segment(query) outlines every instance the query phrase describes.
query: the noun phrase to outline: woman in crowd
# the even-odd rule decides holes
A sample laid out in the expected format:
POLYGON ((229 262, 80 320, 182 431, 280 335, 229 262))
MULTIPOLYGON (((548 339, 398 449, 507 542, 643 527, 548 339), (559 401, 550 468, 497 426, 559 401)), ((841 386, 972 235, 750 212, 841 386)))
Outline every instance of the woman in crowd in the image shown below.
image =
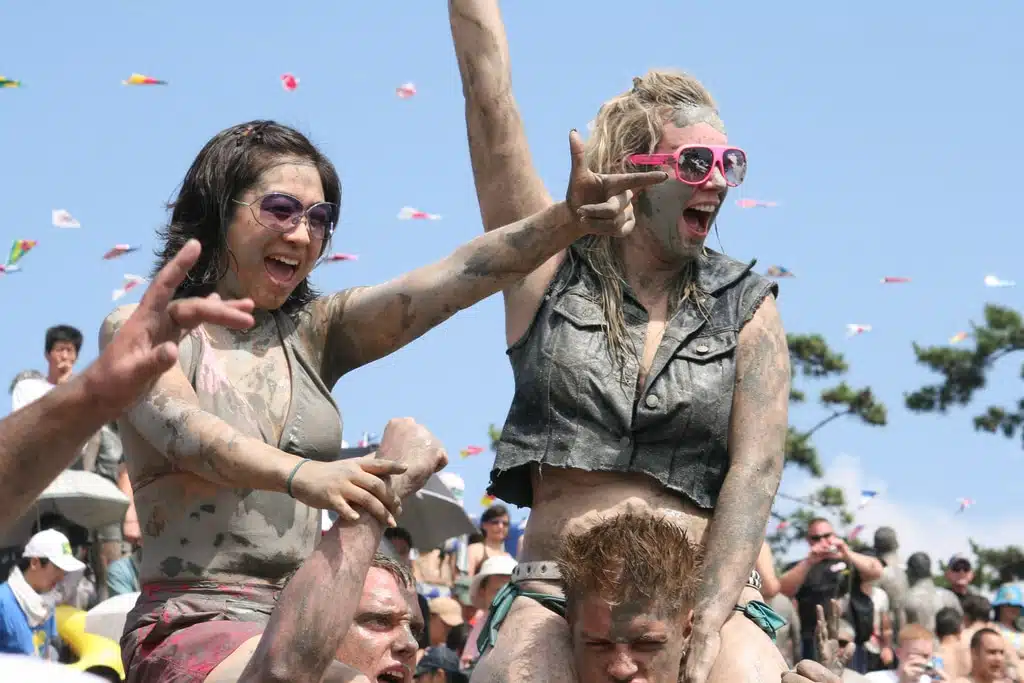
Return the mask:
MULTIPOLYGON (((663 168, 671 178, 636 194, 636 229, 620 240, 588 235, 561 251, 505 292, 507 352, 513 368, 515 392, 497 452, 488 493, 531 511, 518 572, 492 606, 492 619, 502 624, 492 651, 482 657, 474 676, 491 681, 567 681, 573 677, 563 591, 552 560, 567 532, 595 517, 636 505, 669 510, 706 551, 705 579, 697 597, 685 671, 688 683, 704 683, 713 667, 721 677, 751 675, 762 659, 780 657, 764 631, 774 632, 779 620, 761 601, 754 566, 783 467, 790 375, 788 347, 774 299, 778 287, 743 263, 706 249, 704 243, 730 188, 744 181, 747 155, 728 140, 713 98, 697 80, 681 72, 651 71, 601 107, 586 145, 586 165, 597 173, 663 168)), ((484 227, 488 232, 552 204, 532 161, 524 129, 512 91, 509 52, 497 0, 449 0, 452 31, 465 94, 469 143, 484 227)), ((494 629, 484 629, 484 652, 494 629)))
MULTIPOLYGON (((128 682, 236 680, 246 662, 232 655, 242 642, 259 637, 284 581, 312 551, 320 533, 320 509, 332 510, 349 519, 358 519, 357 508, 391 524, 398 505, 385 480, 402 468, 370 456, 336 462, 343 427, 330 391, 341 376, 401 348, 462 309, 512 284, 582 235, 597 232, 616 234, 632 229, 631 191, 666 178, 662 172, 601 177, 583 168, 581 139, 570 134, 572 168, 566 201, 463 245, 447 258, 383 284, 318 296, 307 278, 325 252, 338 221, 341 197, 340 179, 332 163, 301 133, 271 121, 256 121, 223 130, 206 144, 187 172, 163 237, 158 269, 193 236, 202 243, 202 255, 175 296, 216 295, 224 299, 251 298, 255 303, 255 326, 241 333, 205 325, 182 343, 179 361, 120 422, 145 547, 140 574, 142 597, 128 617, 122 642, 128 682)), ((107 344, 131 310, 125 306, 108 316, 101 336, 107 344)))
POLYGON ((510 556, 505 547, 505 543, 509 533, 510 520, 507 508, 499 503, 487 508, 481 515, 480 529, 482 538, 478 541, 470 544, 467 549, 467 556, 468 574, 471 578, 475 576, 486 561, 492 557, 510 556))

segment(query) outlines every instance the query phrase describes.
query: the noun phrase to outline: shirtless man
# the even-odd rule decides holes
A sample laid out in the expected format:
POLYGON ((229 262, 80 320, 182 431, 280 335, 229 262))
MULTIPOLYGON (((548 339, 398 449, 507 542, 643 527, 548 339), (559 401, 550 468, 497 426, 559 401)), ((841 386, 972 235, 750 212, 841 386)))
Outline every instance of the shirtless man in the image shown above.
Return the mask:
MULTIPOLYGON (((728 187, 742 182, 746 154, 728 144, 712 98, 694 78, 670 72, 651 72, 601 108, 584 156, 590 168, 662 167, 673 172, 668 180, 637 193, 635 230, 618 240, 580 240, 504 291, 508 351, 517 388, 500 443, 489 491, 502 500, 532 509, 517 574, 491 607, 504 616, 492 648, 474 669, 474 681, 574 681, 569 628, 558 610, 564 598, 553 558, 566 534, 580 522, 635 506, 675 511, 688 536, 706 549, 705 578, 694 600, 695 615, 685 667, 687 683, 705 683, 719 655, 776 663, 781 655, 754 620, 763 616, 753 568, 782 471, 790 375, 788 351, 773 295, 778 289, 744 264, 702 248, 728 187), (550 595, 542 601, 521 594, 550 595)), ((464 88, 471 158, 485 231, 553 203, 536 172, 511 88, 509 53, 497 0, 449 0, 451 27, 464 88)), ((741 677, 756 680, 760 675, 752 665, 741 677)))

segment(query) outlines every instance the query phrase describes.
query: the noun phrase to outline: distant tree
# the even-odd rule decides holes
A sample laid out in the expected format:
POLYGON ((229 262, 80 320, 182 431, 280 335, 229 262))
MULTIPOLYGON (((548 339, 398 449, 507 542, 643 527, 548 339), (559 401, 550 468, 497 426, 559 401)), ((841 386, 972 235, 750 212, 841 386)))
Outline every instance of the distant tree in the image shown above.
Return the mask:
MULTIPOLYGON (((887 412, 885 405, 876 400, 870 387, 855 389, 842 381, 820 391, 818 399, 827 413, 808 429, 802 430, 790 425, 787 436, 786 451, 786 465, 801 469, 816 478, 823 477, 823 472, 818 453, 811 440, 819 430, 841 418, 852 417, 869 426, 886 426, 887 412)), ((784 554, 792 543, 805 535, 807 524, 814 517, 828 517, 842 534, 854 520, 842 490, 836 487, 824 486, 809 496, 796 498, 779 494, 782 500, 797 503, 799 507, 785 514, 773 509, 774 526, 769 533, 768 540, 776 556, 784 554)), ((821 335, 787 335, 794 381, 790 396, 791 406, 806 403, 806 393, 796 386, 797 376, 810 380, 835 379, 847 374, 849 367, 842 355, 832 350, 821 335)))
MULTIPOLYGON (((971 324, 974 349, 949 346, 922 347, 915 343, 913 347, 918 363, 943 376, 943 383, 926 386, 905 396, 906 404, 911 411, 946 413, 951 405, 966 406, 973 400, 976 391, 983 389, 998 360, 1015 352, 1024 350, 1024 328, 1020 314, 1011 309, 990 304, 984 308, 985 323, 981 325, 971 324)), ((975 430, 1004 434, 1009 439, 1020 433, 1024 444, 1024 398, 1020 398, 1015 407, 991 406, 973 419, 975 430)), ((1019 374, 1024 380, 1024 363, 1019 374)))

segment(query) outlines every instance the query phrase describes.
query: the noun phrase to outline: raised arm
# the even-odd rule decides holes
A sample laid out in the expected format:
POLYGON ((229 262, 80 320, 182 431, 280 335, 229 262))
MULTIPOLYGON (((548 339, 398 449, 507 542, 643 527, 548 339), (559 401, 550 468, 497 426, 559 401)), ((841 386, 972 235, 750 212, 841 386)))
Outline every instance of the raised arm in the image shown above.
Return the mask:
MULTIPOLYGON (((534 165, 519 110, 512 91, 511 68, 507 38, 497 0, 449 0, 450 23, 466 104, 466 121, 473 172, 484 229, 490 231, 541 211, 553 203, 534 165)), ((511 345, 524 334, 538 307, 544 292, 559 267, 565 252, 560 249, 525 278, 504 289, 507 341, 511 345)))
POLYGON ((136 310, 110 345, 85 371, 0 421, 0 501, 0 530, 15 519, 70 462, 80 445, 104 425, 113 420, 152 385, 153 380, 169 368, 177 358, 177 343, 185 332, 205 322, 243 329, 253 325, 251 300, 223 302, 216 298, 171 300, 172 293, 198 259, 202 249, 197 241, 191 239, 155 277, 136 310))
MULTIPOLYGON (((341 519, 326 533, 311 557, 304 561, 282 592, 258 645, 238 683, 262 683, 284 681, 291 683, 338 683, 358 678, 358 673, 334 660, 337 649, 352 624, 371 562, 381 540, 383 529, 379 522, 368 517, 354 522, 341 519)), ((447 462, 447 456, 442 446, 427 429, 407 418, 390 420, 377 451, 377 457, 407 463, 410 470, 391 481, 396 494, 402 499, 420 489, 433 473, 441 469, 447 462)))
POLYGON ((703 683, 718 653, 719 631, 731 613, 753 566, 764 539, 764 531, 783 468, 785 438, 787 429, 790 369, 786 338, 773 296, 768 296, 739 334, 736 364, 736 379, 729 435, 730 465, 712 518, 705 551, 708 562, 696 604, 691 649, 686 662, 686 680, 690 683, 703 683))
POLYGON ((348 290, 318 301, 315 316, 324 323, 313 326, 327 329, 322 376, 329 387, 344 373, 395 352, 458 312, 526 277, 553 255, 587 233, 622 235, 633 229, 632 191, 668 179, 664 172, 600 175, 587 171, 583 161, 583 142, 574 130, 570 134, 571 169, 566 201, 553 204, 533 215, 479 236, 463 245, 445 259, 413 271, 381 285, 348 290))

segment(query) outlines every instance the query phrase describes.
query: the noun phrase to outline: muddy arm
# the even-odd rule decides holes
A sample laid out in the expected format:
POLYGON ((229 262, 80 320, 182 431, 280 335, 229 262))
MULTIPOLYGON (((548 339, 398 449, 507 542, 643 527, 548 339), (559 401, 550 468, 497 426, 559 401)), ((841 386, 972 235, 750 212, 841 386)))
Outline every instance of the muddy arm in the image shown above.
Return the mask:
MULTIPOLYGON (((466 121, 472 167, 484 229, 489 231, 540 211, 554 203, 533 163, 522 119, 512 91, 510 56, 506 34, 497 0, 449 0, 450 23, 466 104, 466 121)), ((560 250, 526 278, 505 289, 507 343, 512 344, 526 332, 547 287, 557 271, 565 252, 560 250)))
POLYGON ((697 601, 694 631, 700 633, 717 633, 733 609, 763 543, 765 525, 780 481, 784 458, 784 445, 787 426, 790 371, 787 343, 773 296, 767 296, 751 320, 740 331, 736 365, 736 381, 729 435, 730 465, 713 516, 706 546, 707 570, 697 601))
POLYGON ((313 553, 300 567, 283 590, 255 652, 239 679, 239 683, 314 683, 356 680, 357 672, 334 660, 335 654, 354 619, 368 572, 384 531, 381 524, 369 515, 364 515, 356 523, 339 520, 324 536, 313 553))
MULTIPOLYGON (((241 487, 285 493, 288 474, 301 459, 272 447, 260 440, 242 436, 226 422, 200 408, 197 395, 179 366, 174 366, 160 377, 147 395, 122 416, 149 444, 174 464, 215 484, 226 487, 241 487)), ((128 317, 132 307, 121 307, 107 317, 101 330, 101 353, 128 317)))
POLYGON ((523 278, 557 251, 566 247, 583 234, 580 224, 572 221, 565 204, 560 202, 524 219, 478 237, 460 247, 447 258, 380 285, 349 290, 318 300, 316 314, 325 322, 315 326, 326 329, 323 379, 329 387, 346 372, 393 353, 457 313, 523 278))

